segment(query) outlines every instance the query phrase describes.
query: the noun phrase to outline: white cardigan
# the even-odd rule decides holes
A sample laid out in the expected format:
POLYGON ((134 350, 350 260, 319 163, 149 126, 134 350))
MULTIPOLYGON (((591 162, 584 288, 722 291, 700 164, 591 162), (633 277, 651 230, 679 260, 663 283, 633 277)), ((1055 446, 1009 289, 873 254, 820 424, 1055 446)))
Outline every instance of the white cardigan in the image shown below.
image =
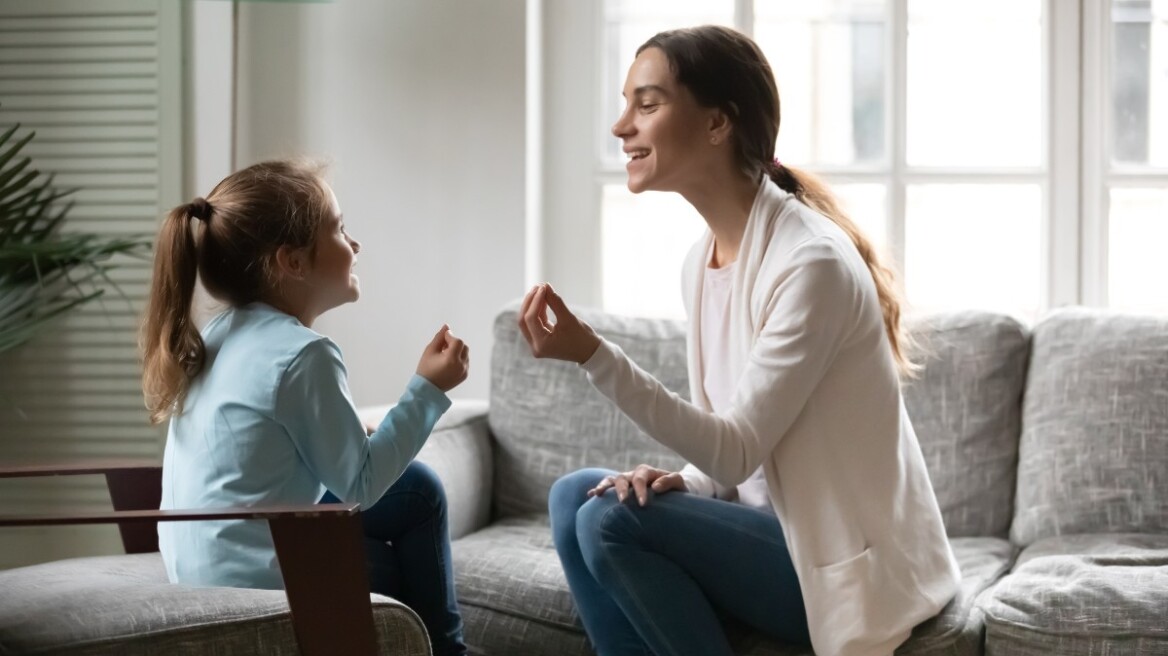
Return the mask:
POLYGON ((908 638, 914 625, 938 613, 956 593, 961 576, 949 544, 918 442, 904 406, 873 278, 848 236, 833 223, 766 179, 759 188, 743 237, 731 293, 731 371, 737 384, 729 412, 713 415, 702 388, 700 319, 702 279, 712 236, 708 233, 691 251, 684 267, 684 290, 689 318, 688 365, 692 404, 672 393, 636 365, 616 346, 606 340, 584 366, 593 385, 611 400, 647 434, 681 455, 724 488, 735 486, 763 466, 772 503, 781 522, 802 589, 814 650, 821 656, 888 656, 908 638))

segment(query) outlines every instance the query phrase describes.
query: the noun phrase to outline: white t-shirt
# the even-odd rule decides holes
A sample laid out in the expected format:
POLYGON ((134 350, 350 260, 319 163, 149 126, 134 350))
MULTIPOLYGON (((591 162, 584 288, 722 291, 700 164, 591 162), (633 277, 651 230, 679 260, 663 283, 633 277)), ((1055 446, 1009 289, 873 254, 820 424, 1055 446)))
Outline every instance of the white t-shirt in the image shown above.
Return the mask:
MULTIPOLYGON (((723 414, 730 407, 736 381, 731 379, 730 366, 730 306, 732 282, 736 263, 731 263, 721 268, 712 268, 708 263, 703 280, 701 323, 702 384, 713 411, 717 414, 723 414)), ((762 467, 737 486, 738 501, 744 505, 773 512, 762 467)))

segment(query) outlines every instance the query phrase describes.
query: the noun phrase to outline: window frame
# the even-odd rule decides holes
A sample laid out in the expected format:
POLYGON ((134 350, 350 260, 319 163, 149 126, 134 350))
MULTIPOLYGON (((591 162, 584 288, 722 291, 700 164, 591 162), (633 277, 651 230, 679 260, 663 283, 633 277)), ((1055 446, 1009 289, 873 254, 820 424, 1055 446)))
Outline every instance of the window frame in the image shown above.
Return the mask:
MULTIPOLYGON (((1037 182, 1042 196, 1041 246, 1040 314, 1068 305, 1108 306, 1108 217, 1110 188, 1168 185, 1168 169, 1117 167, 1109 163, 1110 0, 1042 0, 1042 112, 1045 119, 1041 162, 1037 168, 1007 169, 909 167, 906 162, 907 42, 908 0, 889 0, 885 11, 889 27, 887 81, 886 141, 889 150, 882 164, 846 168, 806 167, 832 183, 878 183, 886 186, 887 247, 900 271, 904 266, 906 189, 912 183, 1037 182)), ((553 53, 543 67, 543 153, 546 164, 539 224, 543 227, 542 250, 532 279, 564 280, 562 287, 581 303, 603 308, 602 287, 601 195, 604 185, 625 183, 624 167, 605 156, 605 141, 611 138, 603 109, 613 90, 599 62, 605 56, 603 3, 584 3, 588 9, 567 9, 572 3, 543 3, 547 34, 575 20, 577 51, 570 56, 577 65, 592 66, 591 79, 577 79, 575 85, 557 80, 555 61, 566 57, 554 40, 544 39, 542 53, 553 53), (592 129, 587 140, 560 136, 581 126, 564 124, 551 108, 584 102, 592 129), (570 180, 571 172, 556 169, 554 153, 590 142, 590 166, 572 165, 575 176, 588 169, 587 178, 570 180), (574 203, 554 200, 557 195, 575 199, 574 203)), ((750 34, 753 27, 753 0, 735 0, 735 25, 750 34)))

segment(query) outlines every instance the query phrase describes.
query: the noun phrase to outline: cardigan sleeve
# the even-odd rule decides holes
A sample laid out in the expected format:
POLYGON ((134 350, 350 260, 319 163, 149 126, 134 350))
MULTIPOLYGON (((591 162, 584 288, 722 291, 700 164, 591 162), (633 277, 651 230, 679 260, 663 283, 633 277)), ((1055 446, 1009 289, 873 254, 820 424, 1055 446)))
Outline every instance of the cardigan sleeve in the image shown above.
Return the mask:
POLYGON ((766 318, 752 348, 733 397, 732 408, 721 416, 705 411, 674 394, 628 358, 616 345, 604 340, 592 358, 583 364, 593 385, 648 435, 679 454, 722 486, 733 487, 747 479, 773 451, 796 420, 814 389, 832 364, 854 323, 861 294, 858 279, 830 240, 817 237, 793 249, 786 265, 775 279, 767 306, 766 318))

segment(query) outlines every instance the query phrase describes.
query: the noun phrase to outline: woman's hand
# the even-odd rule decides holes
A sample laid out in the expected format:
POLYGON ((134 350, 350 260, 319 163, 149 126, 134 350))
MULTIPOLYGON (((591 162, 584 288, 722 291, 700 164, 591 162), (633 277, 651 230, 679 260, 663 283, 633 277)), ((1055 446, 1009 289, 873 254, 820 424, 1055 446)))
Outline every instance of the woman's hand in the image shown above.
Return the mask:
POLYGON ((651 488, 654 492, 659 494, 673 490, 685 492, 687 488, 681 474, 677 472, 670 472, 650 466, 646 464, 641 464, 631 471, 604 477, 596 487, 588 491, 587 496, 592 497, 601 495, 610 488, 615 488, 618 500, 624 502, 631 486, 640 506, 645 506, 648 502, 647 490, 651 488))
POLYGON ((419 362, 416 373, 422 376, 444 392, 448 392, 465 380, 469 370, 469 347, 460 339, 454 337, 447 325, 443 325, 425 349, 419 362))
POLYGON ((548 283, 534 286, 525 297, 518 319, 519 327, 535 358, 547 358, 570 361, 581 365, 592 356, 600 344, 600 339, 588 325, 578 320, 568 309, 562 298, 557 295, 548 283), (554 324, 549 320, 547 312, 549 306, 555 317, 554 324))

